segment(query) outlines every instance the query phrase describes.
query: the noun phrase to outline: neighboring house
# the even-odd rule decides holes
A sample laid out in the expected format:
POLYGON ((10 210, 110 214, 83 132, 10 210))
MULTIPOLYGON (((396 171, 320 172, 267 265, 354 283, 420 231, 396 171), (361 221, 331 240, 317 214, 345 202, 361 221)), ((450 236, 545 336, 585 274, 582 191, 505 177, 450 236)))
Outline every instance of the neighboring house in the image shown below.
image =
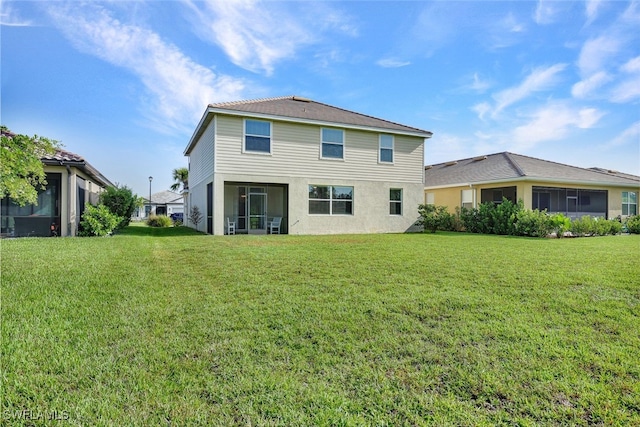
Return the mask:
POLYGON ((572 218, 577 218, 585 215, 609 218, 624 217, 638 213, 638 194, 640 190, 640 177, 615 171, 596 168, 587 169, 553 162, 507 152, 464 159, 437 164, 425 167, 425 203, 447 206, 451 212, 462 206, 471 208, 485 202, 501 203, 503 197, 514 202, 521 198, 526 209, 546 210, 551 213, 562 213, 572 218))
POLYGON ((423 199, 424 140, 432 136, 431 132, 364 115, 296 96, 209 105, 184 151, 189 160, 189 187, 187 199, 187 215, 193 207, 198 207, 204 218, 197 228, 211 234, 224 234, 227 221, 235 222, 237 233, 266 234, 268 222, 275 217, 282 217, 281 232, 292 234, 367 233, 403 232, 411 229, 417 217, 417 208, 423 199))
POLYGON ((160 215, 169 216, 175 213, 184 213, 184 195, 168 190, 152 194, 150 204, 148 198, 143 198, 143 204, 135 213, 133 219, 136 220, 142 220, 148 217, 150 213, 156 215, 160 215))
POLYGON ((105 187, 114 185, 81 156, 64 150, 59 149, 53 156, 42 157, 47 182, 46 189, 38 191, 38 205, 28 205, 21 207, 14 203, 8 198, 1 199, 1 232, 3 236, 21 237, 28 236, 75 236, 83 213, 87 204, 98 204, 100 194, 105 187))

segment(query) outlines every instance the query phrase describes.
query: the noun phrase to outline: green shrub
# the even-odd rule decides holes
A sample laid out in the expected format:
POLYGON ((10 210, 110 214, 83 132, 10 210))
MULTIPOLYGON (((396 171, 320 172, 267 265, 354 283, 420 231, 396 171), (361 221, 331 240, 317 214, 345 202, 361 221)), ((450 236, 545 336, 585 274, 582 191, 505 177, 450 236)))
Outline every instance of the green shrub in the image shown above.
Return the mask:
POLYGON ((556 233, 556 237, 561 238, 563 237, 565 232, 569 231, 571 228, 571 219, 567 217, 561 213, 557 213, 549 216, 549 221, 552 231, 556 233))
POLYGON ((138 196, 133 194, 131 189, 126 186, 121 186, 117 185, 107 187, 104 192, 100 194, 100 203, 104 205, 113 213, 122 218, 117 228, 122 228, 128 225, 134 212, 137 207, 141 206, 142 202, 138 196))
POLYGON ((628 217, 625 223, 627 229, 629 233, 638 234, 640 234, 640 215, 636 215, 628 217))
POLYGON ((522 210, 517 213, 516 216, 515 230, 517 235, 535 237, 547 237, 553 230, 553 225, 550 217, 545 211, 541 211, 536 209, 537 210, 522 210))
POLYGON ((578 236, 588 236, 596 234, 596 226, 595 221, 592 217, 588 216, 583 216, 583 217, 575 219, 572 221, 570 230, 573 235, 578 236))
POLYGON ((163 228, 165 227, 169 227, 173 225, 172 219, 168 217, 163 215, 152 215, 146 220, 146 224, 151 227, 159 227, 163 228))
POLYGON ((113 232, 113 231, 123 219, 117 215, 113 214, 107 206, 101 204, 97 206, 88 205, 83 213, 78 234, 81 236, 105 236, 113 232))
POLYGON ((416 223, 418 226, 422 226, 424 230, 434 233, 438 230, 453 230, 455 219, 453 214, 449 213, 446 206, 437 206, 429 204, 419 204, 418 210, 420 217, 416 223))
POLYGON ((620 221, 616 220, 609 220, 611 229, 609 233, 614 235, 622 233, 623 225, 620 221))
POLYGON ((475 208, 465 208, 467 207, 458 208, 457 206, 456 211, 462 230, 467 232, 474 233, 479 233, 478 222, 478 210, 475 208))

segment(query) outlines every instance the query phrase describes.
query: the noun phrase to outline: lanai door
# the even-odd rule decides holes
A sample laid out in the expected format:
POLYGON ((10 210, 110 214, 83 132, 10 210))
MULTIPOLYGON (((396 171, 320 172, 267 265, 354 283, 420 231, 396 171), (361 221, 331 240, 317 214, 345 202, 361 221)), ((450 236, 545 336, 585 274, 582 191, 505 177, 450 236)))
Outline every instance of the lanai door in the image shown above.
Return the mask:
POLYGON ((248 208, 249 210, 249 234, 266 234, 267 226, 267 194, 265 193, 263 188, 250 188, 248 208))

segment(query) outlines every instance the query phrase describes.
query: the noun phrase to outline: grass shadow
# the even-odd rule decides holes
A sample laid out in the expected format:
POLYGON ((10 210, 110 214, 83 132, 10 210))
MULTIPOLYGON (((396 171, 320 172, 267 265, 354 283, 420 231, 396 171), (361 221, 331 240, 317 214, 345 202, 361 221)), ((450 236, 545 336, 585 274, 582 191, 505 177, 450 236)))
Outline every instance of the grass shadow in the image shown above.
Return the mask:
POLYGON ((164 228, 156 227, 150 227, 144 224, 137 223, 133 223, 123 229, 118 231, 117 235, 135 236, 144 237, 167 237, 190 236, 206 236, 206 234, 195 230, 189 227, 179 226, 181 227, 168 227, 164 228))

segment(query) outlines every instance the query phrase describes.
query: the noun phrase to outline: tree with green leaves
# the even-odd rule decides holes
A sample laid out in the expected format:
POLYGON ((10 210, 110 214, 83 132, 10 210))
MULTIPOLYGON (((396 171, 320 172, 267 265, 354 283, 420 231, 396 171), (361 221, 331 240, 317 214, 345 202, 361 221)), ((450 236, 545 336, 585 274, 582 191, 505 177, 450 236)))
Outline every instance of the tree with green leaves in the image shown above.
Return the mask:
POLYGON ((59 142, 35 135, 31 137, 14 133, 4 126, 1 126, 0 169, 0 198, 10 197, 12 201, 20 206, 30 204, 37 205, 38 191, 46 189, 46 176, 41 158, 49 155, 53 155, 60 146, 59 142))
POLYGON ((132 216, 136 208, 142 206, 142 199, 136 195, 126 186, 121 186, 117 184, 114 186, 109 186, 100 195, 100 203, 106 206, 112 213, 121 218, 117 228, 122 228, 129 225, 132 216))
POLYGON ((173 170, 172 175, 173 181, 174 179, 174 184, 169 188, 173 191, 178 191, 182 186, 182 191, 188 189, 188 169, 185 167, 181 167, 173 170))

